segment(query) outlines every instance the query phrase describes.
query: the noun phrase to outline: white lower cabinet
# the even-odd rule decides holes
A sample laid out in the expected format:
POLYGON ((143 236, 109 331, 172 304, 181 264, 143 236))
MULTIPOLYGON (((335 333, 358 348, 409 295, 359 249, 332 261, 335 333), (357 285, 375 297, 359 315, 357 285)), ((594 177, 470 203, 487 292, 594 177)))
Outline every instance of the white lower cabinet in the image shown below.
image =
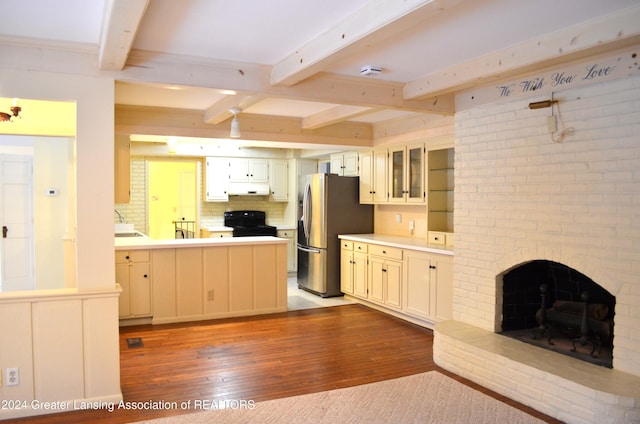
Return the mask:
POLYGON ((452 285, 453 279, 453 258, 449 256, 419 252, 408 252, 405 258, 406 278, 406 284, 405 311, 409 314, 434 321, 440 321, 452 318, 453 289, 452 285))
POLYGON ((430 326, 440 321, 452 318, 453 286, 453 256, 446 254, 432 253, 411 249, 405 249, 372 243, 357 242, 343 239, 341 243, 342 250, 341 255, 341 287, 343 292, 367 303, 374 304, 398 316, 417 319, 419 323, 424 323, 430 326))
POLYGON ((122 287, 122 292, 119 298, 119 318, 133 318, 151 316, 152 310, 150 263, 150 252, 146 250, 116 251, 116 282, 122 287))
POLYGON ((288 272, 295 272, 297 269, 297 253, 296 230, 277 230, 277 237, 284 238, 288 240, 287 251, 287 268, 288 272))

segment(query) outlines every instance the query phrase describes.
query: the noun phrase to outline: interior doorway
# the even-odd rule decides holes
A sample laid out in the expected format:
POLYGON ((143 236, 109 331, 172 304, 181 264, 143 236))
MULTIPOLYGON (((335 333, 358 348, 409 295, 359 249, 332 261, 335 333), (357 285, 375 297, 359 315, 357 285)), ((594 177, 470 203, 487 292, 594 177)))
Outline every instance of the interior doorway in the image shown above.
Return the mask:
POLYGON ((2 224, 2 237, 0 245, 0 292, 27 290, 33 290, 35 286, 34 255, 34 231, 33 227, 34 217, 33 206, 32 157, 16 155, 0 155, 0 220, 2 224))
POLYGON ((149 217, 148 234, 152 239, 172 239, 176 237, 174 221, 182 220, 195 222, 197 217, 197 167, 196 162, 183 160, 149 160, 147 176, 149 217))

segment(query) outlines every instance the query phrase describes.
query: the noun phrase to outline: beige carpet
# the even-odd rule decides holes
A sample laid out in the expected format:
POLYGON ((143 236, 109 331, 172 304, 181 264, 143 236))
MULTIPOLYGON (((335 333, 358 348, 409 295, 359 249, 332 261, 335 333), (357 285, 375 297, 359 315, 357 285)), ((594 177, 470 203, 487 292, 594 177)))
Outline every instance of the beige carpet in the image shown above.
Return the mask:
POLYGON ((460 383, 436 371, 353 387, 255 403, 252 408, 244 408, 217 410, 185 414, 174 417, 143 422, 156 424, 183 423, 195 424, 204 423, 324 423, 330 424, 353 423, 392 423, 396 424, 409 423, 442 423, 487 424, 503 423, 516 424, 544 422, 493 398, 460 383))

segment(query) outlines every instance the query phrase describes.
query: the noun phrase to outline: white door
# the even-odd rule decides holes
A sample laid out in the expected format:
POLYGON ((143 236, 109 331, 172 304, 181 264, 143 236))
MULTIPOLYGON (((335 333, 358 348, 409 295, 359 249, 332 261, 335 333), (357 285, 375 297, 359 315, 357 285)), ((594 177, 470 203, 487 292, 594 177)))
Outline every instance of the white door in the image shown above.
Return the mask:
POLYGON ((2 242, 0 246, 0 264, 1 270, 0 291, 32 290, 35 288, 34 259, 33 209, 32 188, 32 158, 27 156, 0 155, 0 219, 2 227, 2 242))

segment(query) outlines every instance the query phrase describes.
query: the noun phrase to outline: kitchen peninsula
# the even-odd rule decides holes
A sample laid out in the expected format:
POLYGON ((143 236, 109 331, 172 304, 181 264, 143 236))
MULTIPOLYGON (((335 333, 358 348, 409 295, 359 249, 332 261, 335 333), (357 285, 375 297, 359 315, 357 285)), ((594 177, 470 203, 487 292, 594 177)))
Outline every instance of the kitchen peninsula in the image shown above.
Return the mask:
POLYGON ((259 236, 253 237, 154 240, 147 237, 119 237, 115 238, 116 281, 123 289, 119 302, 121 325, 145 323, 159 324, 261 314, 287 311, 287 240, 275 237, 259 236))

